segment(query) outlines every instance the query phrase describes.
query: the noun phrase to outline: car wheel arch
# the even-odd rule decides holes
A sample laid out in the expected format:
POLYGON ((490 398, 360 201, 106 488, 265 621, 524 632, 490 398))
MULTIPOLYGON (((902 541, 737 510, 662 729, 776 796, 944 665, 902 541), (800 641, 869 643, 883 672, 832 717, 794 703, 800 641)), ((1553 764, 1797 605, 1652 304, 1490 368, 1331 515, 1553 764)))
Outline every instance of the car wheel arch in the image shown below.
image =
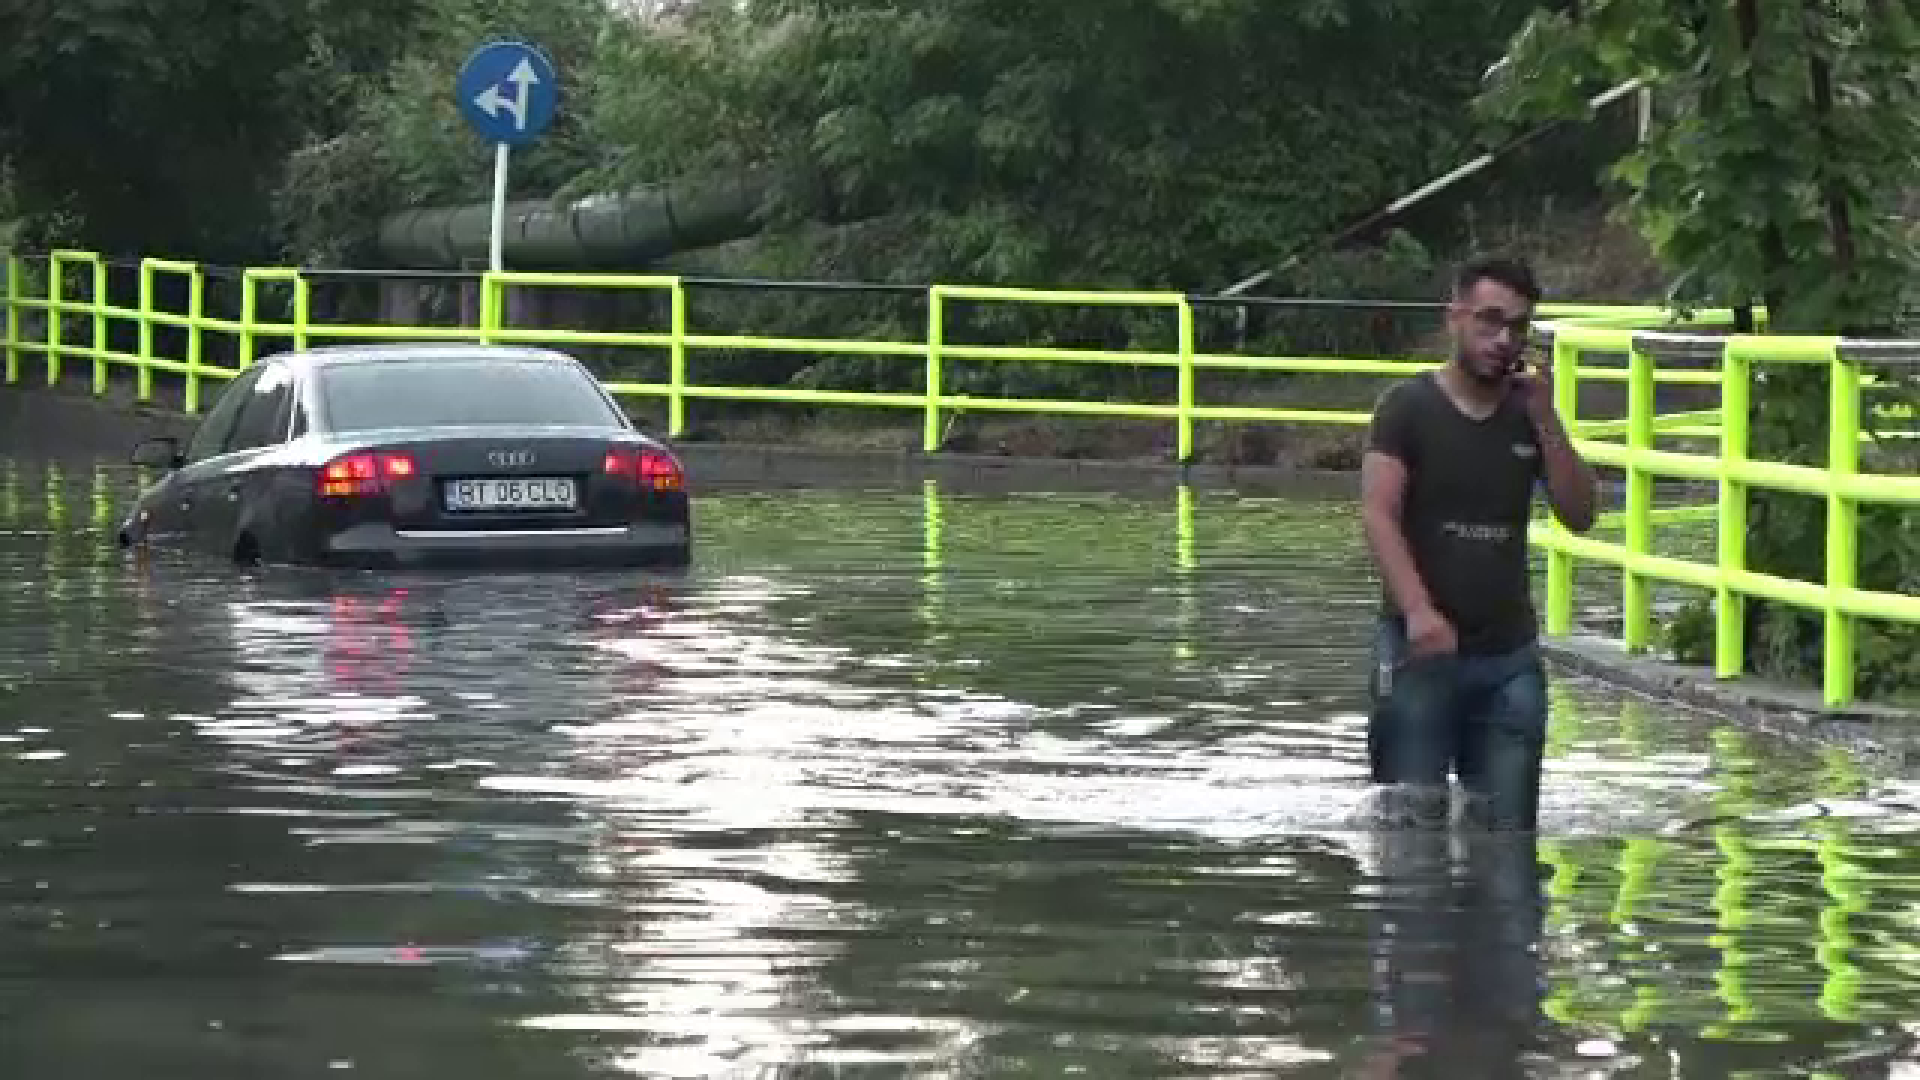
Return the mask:
POLYGON ((262 551, 259 541, 251 530, 243 529, 235 539, 232 551, 233 560, 238 564, 250 566, 259 564, 262 560, 262 551))
POLYGON ((264 545, 265 531, 258 507, 247 506, 238 520, 230 550, 233 559, 237 564, 254 565, 262 562, 265 554, 264 545))

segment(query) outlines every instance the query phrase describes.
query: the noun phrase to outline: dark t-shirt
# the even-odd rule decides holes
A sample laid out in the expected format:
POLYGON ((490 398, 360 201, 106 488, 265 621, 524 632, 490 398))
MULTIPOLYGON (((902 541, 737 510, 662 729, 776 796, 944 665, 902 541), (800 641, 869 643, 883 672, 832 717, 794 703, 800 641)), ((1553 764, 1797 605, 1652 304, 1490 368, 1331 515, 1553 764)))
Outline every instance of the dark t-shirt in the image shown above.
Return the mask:
MULTIPOLYGON (((1462 653, 1497 653, 1528 645, 1538 632, 1529 578, 1527 527, 1533 496, 1543 472, 1538 437, 1519 399, 1509 398, 1485 420, 1476 420, 1456 408, 1431 371, 1391 387, 1378 402, 1370 426, 1369 449, 1400 458, 1409 473, 1402 522, 1414 562, 1438 610, 1454 625, 1462 653)), ((1382 596, 1386 613, 1401 617, 1390 596, 1382 596)))

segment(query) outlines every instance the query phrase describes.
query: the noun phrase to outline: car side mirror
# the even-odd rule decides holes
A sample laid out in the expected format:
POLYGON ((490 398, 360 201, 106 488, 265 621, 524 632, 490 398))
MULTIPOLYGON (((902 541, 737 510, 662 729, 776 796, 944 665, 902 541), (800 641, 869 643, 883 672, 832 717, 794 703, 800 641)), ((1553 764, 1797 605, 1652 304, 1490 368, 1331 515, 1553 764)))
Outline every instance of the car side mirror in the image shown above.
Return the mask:
POLYGON ((184 462, 178 439, 172 436, 157 436, 142 440, 135 447, 130 458, 133 464, 170 470, 179 468, 184 462))

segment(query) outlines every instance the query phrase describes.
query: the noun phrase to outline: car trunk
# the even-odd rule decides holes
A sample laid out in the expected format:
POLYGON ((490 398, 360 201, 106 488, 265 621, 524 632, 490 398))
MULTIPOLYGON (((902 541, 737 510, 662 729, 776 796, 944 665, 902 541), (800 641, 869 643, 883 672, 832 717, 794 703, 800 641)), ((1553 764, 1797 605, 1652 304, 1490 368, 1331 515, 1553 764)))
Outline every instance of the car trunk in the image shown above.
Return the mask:
POLYGON ((410 531, 451 530, 476 531, 618 527, 649 514, 658 493, 642 482, 635 455, 645 452, 639 444, 591 436, 501 431, 484 435, 384 438, 353 453, 370 456, 382 476, 393 527, 410 531))

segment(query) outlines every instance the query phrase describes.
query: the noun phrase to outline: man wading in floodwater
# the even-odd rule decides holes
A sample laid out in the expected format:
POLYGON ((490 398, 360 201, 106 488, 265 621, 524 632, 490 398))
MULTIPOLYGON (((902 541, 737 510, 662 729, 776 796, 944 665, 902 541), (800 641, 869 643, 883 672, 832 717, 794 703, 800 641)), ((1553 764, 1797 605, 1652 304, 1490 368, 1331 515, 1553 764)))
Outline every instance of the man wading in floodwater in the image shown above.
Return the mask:
POLYGON ((1446 318, 1452 349, 1448 364, 1391 387, 1376 405, 1362 469, 1362 516, 1365 537, 1383 582, 1383 601, 1374 648, 1369 746, 1373 782, 1404 787, 1396 792, 1419 818, 1445 818, 1448 771, 1456 771, 1477 820, 1492 828, 1534 830, 1547 718, 1546 685, 1529 582, 1527 527, 1533 494, 1542 480, 1554 515, 1571 530, 1585 533, 1595 520, 1595 480, 1552 403, 1550 367, 1527 373, 1523 356, 1540 291, 1525 261, 1489 257, 1469 261, 1458 270, 1446 318))

